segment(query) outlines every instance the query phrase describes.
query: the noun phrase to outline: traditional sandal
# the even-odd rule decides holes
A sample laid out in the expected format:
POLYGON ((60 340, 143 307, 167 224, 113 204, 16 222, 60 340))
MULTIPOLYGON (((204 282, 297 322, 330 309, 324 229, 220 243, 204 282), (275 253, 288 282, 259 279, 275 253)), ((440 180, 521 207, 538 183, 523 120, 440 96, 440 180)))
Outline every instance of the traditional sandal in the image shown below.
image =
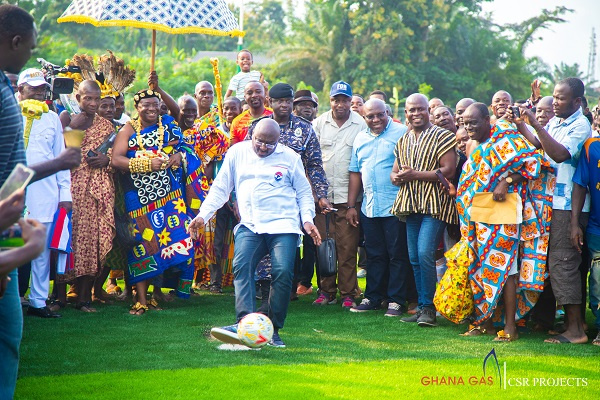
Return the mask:
POLYGON ((106 289, 107 294, 112 295, 118 295, 122 293, 122 289, 119 286, 115 285, 108 285, 106 289))
POLYGON ((56 312, 66 307, 66 303, 59 300, 53 300, 49 303, 51 304, 47 307, 53 312, 56 312))
POLYGON ((478 336, 483 335, 487 333, 487 329, 482 327, 483 326, 478 326, 470 325, 468 331, 459 335, 464 336, 478 336), (479 333, 474 333, 477 332, 479 333))
POLYGON ((160 308, 158 303, 156 299, 152 298, 147 304, 148 307, 146 308, 150 308, 154 310, 162 310, 162 308, 160 308))
POLYGON ((505 330, 501 330, 497 332, 497 337, 494 338, 493 341, 500 342, 511 342, 517 340, 513 335, 508 334, 503 331, 505 330))
POLYGON ((87 313, 93 313, 97 311, 96 309, 91 306, 91 302, 80 302, 75 305, 75 307, 76 309, 87 313))
POLYGON ((148 305, 143 305, 139 302, 136 302, 131 308, 129 312, 132 315, 142 315, 149 310, 148 305))

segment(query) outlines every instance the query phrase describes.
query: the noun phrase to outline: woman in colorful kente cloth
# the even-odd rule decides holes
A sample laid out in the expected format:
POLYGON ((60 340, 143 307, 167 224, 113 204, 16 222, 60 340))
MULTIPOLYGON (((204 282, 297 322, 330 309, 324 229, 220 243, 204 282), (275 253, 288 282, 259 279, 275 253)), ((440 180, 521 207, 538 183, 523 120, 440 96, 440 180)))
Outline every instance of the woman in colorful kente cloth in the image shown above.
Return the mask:
MULTIPOLYGON (((217 128, 219 119, 216 111, 211 108, 210 112, 195 120, 194 126, 184 132, 184 140, 187 146, 193 148, 196 156, 188 159, 186 183, 186 198, 192 217, 196 215, 209 190, 217 171, 215 167, 217 163, 221 162, 229 146, 226 136, 217 128)), ((213 218, 205 224, 204 232, 194 244, 195 256, 195 279, 197 287, 203 285, 207 286, 211 281, 210 268, 221 268, 214 253, 214 236, 217 219, 213 218)))
POLYGON ((148 89, 138 92, 134 97, 134 103, 138 114, 137 118, 129 122, 120 130, 114 145, 112 162, 114 167, 122 171, 121 182, 125 196, 126 211, 133 221, 132 232, 138 243, 127 255, 129 279, 130 283, 136 285, 137 293, 137 301, 129 313, 139 315, 148 310, 148 306, 158 308, 156 300, 147 301, 146 296, 149 280, 161 274, 166 270, 173 267, 178 268, 181 272, 176 294, 185 298, 189 297, 193 274, 193 262, 194 255, 193 244, 186 228, 190 221, 184 195, 182 160, 185 161, 187 149, 182 140, 182 133, 171 116, 159 116, 160 94, 148 89))
POLYGON ((513 123, 507 118, 513 115, 509 114, 493 125, 490 138, 490 119, 487 107, 482 103, 475 103, 469 107, 463 116, 465 127, 475 146, 464 165, 457 192, 457 207, 460 218, 461 240, 456 246, 467 240, 470 263, 469 274, 474 303, 473 323, 466 335, 486 334, 486 328, 493 328, 492 323, 505 324, 504 330, 498 332, 495 341, 512 341, 518 338, 516 320, 522 319, 534 305, 543 289, 545 279, 547 275, 546 264, 554 178, 552 169, 541 153, 520 134, 513 123), (507 194, 517 193, 516 220, 517 224, 491 224, 471 220, 473 197, 479 193, 491 193, 495 202, 506 201, 507 194), (519 203, 522 207, 522 215, 517 211, 519 203), (498 306, 502 295, 503 305, 498 306))

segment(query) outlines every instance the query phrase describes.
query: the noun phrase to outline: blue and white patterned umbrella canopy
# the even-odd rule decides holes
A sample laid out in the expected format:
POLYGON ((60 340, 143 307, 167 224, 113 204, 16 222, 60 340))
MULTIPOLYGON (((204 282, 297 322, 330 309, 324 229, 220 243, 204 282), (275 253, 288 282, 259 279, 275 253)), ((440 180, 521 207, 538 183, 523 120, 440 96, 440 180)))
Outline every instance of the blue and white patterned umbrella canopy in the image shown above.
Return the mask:
POLYGON ((241 36, 245 34, 240 30, 236 19, 224 0, 74 0, 58 20, 59 23, 68 22, 89 23, 95 26, 127 26, 157 30, 173 34, 196 33, 220 36, 241 36))

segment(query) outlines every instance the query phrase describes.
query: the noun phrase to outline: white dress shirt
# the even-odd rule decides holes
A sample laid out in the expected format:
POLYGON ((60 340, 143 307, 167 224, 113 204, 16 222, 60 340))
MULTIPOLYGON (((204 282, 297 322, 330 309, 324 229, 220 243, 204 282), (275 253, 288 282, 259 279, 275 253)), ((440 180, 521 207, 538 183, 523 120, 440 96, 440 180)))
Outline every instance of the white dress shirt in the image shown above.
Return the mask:
MULTIPOLYGON (((66 169, 28 186, 25 203, 28 211, 27 217, 35 219, 43 223, 52 223, 59 202, 72 201, 70 189, 71 183, 70 171, 66 169)), ((26 151, 27 164, 32 165, 55 159, 65 148, 62 124, 57 114, 52 111, 43 114, 39 120, 34 120, 30 134, 26 151)), ((23 126, 26 126, 26 119, 23 115, 23 126)))
POLYGON ((234 229, 234 233, 242 224, 256 234, 274 234, 293 233, 302 234, 301 223, 312 222, 315 215, 314 201, 310 184, 307 180, 300 156, 285 146, 278 144, 273 153, 261 159, 254 151, 252 141, 248 140, 231 147, 226 154, 223 164, 206 198, 202 204, 198 215, 206 222, 228 201, 231 191, 235 188, 241 221, 234 229))

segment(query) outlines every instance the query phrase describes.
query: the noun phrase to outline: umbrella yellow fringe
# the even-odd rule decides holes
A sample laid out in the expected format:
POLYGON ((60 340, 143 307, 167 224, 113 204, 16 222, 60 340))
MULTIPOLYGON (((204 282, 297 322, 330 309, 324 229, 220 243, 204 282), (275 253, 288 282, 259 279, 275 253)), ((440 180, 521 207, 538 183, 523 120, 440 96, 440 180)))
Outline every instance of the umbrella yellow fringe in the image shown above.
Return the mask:
POLYGON ((99 21, 91 17, 79 15, 59 17, 57 21, 59 23, 72 22, 81 23, 79 24, 89 23, 95 26, 125 26, 146 29, 151 29, 172 34, 182 34, 193 33, 220 36, 243 37, 246 33, 240 30, 226 31, 222 31, 210 28, 200 27, 192 27, 170 28, 161 24, 134 20, 113 20, 99 21))

